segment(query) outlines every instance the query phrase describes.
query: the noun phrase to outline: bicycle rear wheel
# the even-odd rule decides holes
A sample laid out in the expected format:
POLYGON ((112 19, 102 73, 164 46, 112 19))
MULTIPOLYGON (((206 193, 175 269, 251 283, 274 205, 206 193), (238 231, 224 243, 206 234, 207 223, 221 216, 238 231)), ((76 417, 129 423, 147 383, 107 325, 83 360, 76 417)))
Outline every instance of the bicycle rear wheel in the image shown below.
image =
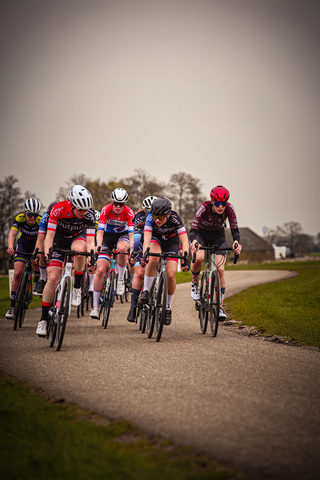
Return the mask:
POLYGON ((212 335, 214 338, 217 334, 219 322, 220 298, 220 281, 219 274, 217 270, 211 272, 210 298, 210 305, 209 309, 210 315, 210 326, 212 335))
POLYGON ((201 334, 205 334, 207 330, 208 318, 208 312, 206 307, 207 303, 208 278, 208 273, 206 269, 201 276, 200 289, 199 313, 199 315, 201 334))
POLYGON ((154 279, 150 291, 150 298, 148 306, 147 328, 147 338, 151 338, 153 333, 155 321, 155 316, 154 314, 156 297, 157 293, 157 286, 158 274, 157 274, 154 279))
POLYGON ((27 272, 24 271, 22 274, 19 285, 16 297, 17 298, 16 305, 14 313, 13 322, 14 320, 13 330, 17 330, 18 326, 20 323, 20 318, 24 301, 24 296, 26 288, 27 280, 27 272))
POLYGON ((110 314, 110 311, 113 306, 114 294, 115 278, 115 274, 113 270, 110 272, 109 281, 109 287, 106 293, 106 301, 103 310, 103 320, 102 324, 104 328, 104 330, 107 326, 110 314))
POLYGON ((66 276, 61 294, 60 303, 57 318, 57 327, 56 342, 57 346, 56 350, 59 351, 62 345, 66 327, 67 321, 69 314, 69 310, 71 290, 71 278, 66 276))
POLYGON ((155 309, 155 331, 156 341, 159 342, 161 338, 163 327, 165 321, 165 317, 167 304, 167 276, 166 272, 161 272, 159 282, 157 293, 157 301, 155 309))

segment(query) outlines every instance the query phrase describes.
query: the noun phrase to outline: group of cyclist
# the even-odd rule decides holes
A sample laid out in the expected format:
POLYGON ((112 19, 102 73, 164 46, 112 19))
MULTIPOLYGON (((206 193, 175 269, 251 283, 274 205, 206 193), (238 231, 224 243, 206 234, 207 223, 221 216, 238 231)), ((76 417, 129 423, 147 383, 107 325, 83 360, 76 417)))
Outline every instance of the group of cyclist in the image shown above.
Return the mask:
MULTIPOLYGON (((89 252, 93 249, 97 254, 96 271, 90 270, 91 288, 93 292, 93 306, 90 314, 91 318, 99 318, 99 303, 104 283, 104 278, 110 267, 111 253, 113 249, 117 249, 117 296, 124 293, 124 273, 128 263, 131 280, 131 305, 127 318, 128 322, 135 322, 138 297, 142 303, 148 303, 149 293, 156 272, 158 260, 155 256, 145 257, 147 249, 152 253, 166 252, 175 255, 181 250, 189 255, 189 244, 196 261, 192 264, 191 298, 196 301, 200 300, 199 276, 204 258, 204 251, 199 249, 199 245, 217 244, 221 249, 217 252, 217 262, 221 285, 221 305, 225 294, 225 281, 224 270, 226 251, 225 227, 228 219, 233 239, 233 249, 238 256, 241 252, 240 237, 237 219, 234 208, 229 202, 230 193, 225 187, 218 185, 211 190, 209 200, 202 203, 195 214, 188 237, 186 229, 179 215, 172 207, 171 201, 165 197, 148 196, 143 200, 142 209, 135 213, 128 205, 128 194, 124 188, 116 188, 111 195, 111 202, 102 208, 101 213, 93 209, 93 199, 91 193, 81 185, 75 185, 71 190, 66 201, 51 204, 44 215, 40 216, 41 204, 36 198, 26 199, 23 212, 18 213, 13 222, 8 239, 8 253, 14 256, 14 274, 11 286, 11 304, 5 316, 13 319, 17 291, 27 254, 33 252, 38 246, 39 252, 38 260, 33 262, 35 273, 33 295, 42 295, 42 307, 41 316, 36 332, 38 336, 45 337, 47 333, 47 317, 52 304, 56 287, 61 277, 63 265, 63 254, 53 250, 49 258, 49 251, 53 245, 63 249, 70 248, 78 252, 89 252)), ((168 295, 165 318, 165 325, 171 325, 171 309, 176 287, 176 275, 178 260, 169 256, 167 263, 168 295)), ((81 302, 81 280, 85 270, 86 257, 78 255, 74 257, 74 282, 71 301, 72 306, 79 306, 81 302)), ((191 267, 186 256, 181 263, 181 270, 186 271, 191 267)), ((222 306, 219 317, 223 320, 226 316, 222 306)))

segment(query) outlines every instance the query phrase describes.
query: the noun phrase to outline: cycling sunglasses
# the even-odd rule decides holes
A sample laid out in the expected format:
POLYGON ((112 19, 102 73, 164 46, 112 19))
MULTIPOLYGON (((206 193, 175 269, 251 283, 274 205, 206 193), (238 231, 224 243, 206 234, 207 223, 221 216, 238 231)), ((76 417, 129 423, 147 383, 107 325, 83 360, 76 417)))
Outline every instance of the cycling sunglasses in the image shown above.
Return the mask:
POLYGON ((87 209, 78 209, 77 207, 77 210, 81 213, 85 213, 89 210, 87 209))
POLYGON ((214 201, 213 204, 214 202, 214 206, 218 207, 220 206, 224 207, 226 206, 228 202, 224 201, 226 202, 222 202, 214 201))
POLYGON ((35 214, 31 213, 27 213, 27 216, 30 218, 37 218, 38 217, 38 213, 33 213, 35 214))
POLYGON ((164 221, 162 220, 166 219, 166 215, 156 215, 152 214, 153 219, 156 220, 158 219, 160 221, 164 221))
POLYGON ((115 205, 117 207, 123 207, 126 205, 124 203, 114 202, 113 201, 113 205, 115 205))

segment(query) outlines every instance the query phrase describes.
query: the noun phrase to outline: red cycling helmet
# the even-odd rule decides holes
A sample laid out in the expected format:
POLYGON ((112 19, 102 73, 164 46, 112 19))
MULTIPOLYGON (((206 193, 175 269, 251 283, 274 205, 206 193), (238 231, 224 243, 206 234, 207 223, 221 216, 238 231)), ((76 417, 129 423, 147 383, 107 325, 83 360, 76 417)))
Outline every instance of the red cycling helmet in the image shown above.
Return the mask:
POLYGON ((224 202, 228 201, 230 196, 228 189, 227 189, 221 185, 218 185, 212 189, 210 193, 211 201, 224 202))

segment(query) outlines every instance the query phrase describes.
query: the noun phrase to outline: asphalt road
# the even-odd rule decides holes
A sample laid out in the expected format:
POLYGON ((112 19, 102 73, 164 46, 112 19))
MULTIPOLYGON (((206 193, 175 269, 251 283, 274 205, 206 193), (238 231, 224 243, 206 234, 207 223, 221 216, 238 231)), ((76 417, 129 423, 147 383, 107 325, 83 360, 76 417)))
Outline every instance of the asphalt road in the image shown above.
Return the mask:
MULTIPOLYGON (((37 337, 35 331, 40 315, 38 310, 28 311, 23 329, 13 332, 12 320, 0 319, 0 369, 57 398, 62 398, 112 419, 127 418, 148 434, 166 436, 181 445, 188 445, 199 451, 205 452, 222 463, 240 470, 256 479, 319 479, 320 458, 320 351, 269 342, 257 338, 240 335, 234 328, 219 326, 217 338, 201 334, 197 317, 190 294, 190 284, 178 285, 173 305, 173 322, 165 328, 160 343, 148 338, 138 330, 137 325, 128 323, 125 319, 130 305, 117 302, 112 312, 107 329, 102 329, 100 322, 89 317, 88 313, 78 320, 74 312, 69 319, 62 349, 59 353, 49 348, 48 341, 37 337)), ((291 273, 280 271, 228 271, 227 276, 227 294, 231 295, 251 285, 286 278, 291 273)))

